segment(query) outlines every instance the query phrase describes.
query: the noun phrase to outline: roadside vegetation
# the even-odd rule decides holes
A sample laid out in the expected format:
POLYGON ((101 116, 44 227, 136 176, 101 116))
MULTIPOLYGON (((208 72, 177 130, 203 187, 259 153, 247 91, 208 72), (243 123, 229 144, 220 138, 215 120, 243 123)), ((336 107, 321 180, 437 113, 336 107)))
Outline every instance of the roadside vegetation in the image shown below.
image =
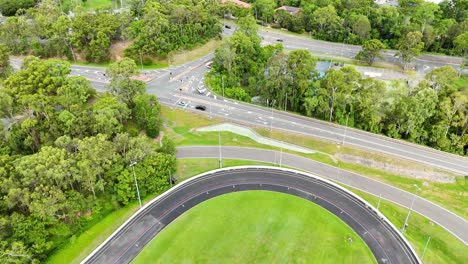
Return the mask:
MULTIPOLYGON (((165 1, 147 0, 142 7, 142 1, 125 1, 129 8, 117 13, 109 11, 115 6, 119 5, 118 1, 91 0, 80 3, 80 1, 65 1, 41 0, 35 7, 27 8, 9 15, 4 22, 0 24, 0 43, 4 43, 14 55, 23 55, 30 54, 44 58, 66 58, 71 61, 76 62, 104 63, 112 60, 110 49, 113 43, 124 42, 129 43, 118 56, 131 58, 143 65, 149 66, 155 61, 165 60, 168 64, 172 64, 176 53, 183 50, 189 50, 207 42, 212 39, 220 37, 221 29, 217 16, 219 6, 217 0, 210 0, 189 2, 181 0, 173 1, 165 1), (61 11, 68 8, 73 10, 74 14, 70 17, 61 11), (97 9, 90 13, 93 8, 97 9)), ((18 5, 27 0, 17 1, 18 5)))
POLYGON ((468 7, 466 1, 450 0, 444 0, 438 4, 421 0, 404 0, 398 1, 398 6, 379 5, 373 0, 354 1, 348 0, 338 1, 278 0, 251 0, 252 8, 241 8, 233 4, 227 6, 225 13, 232 13, 235 17, 254 16, 258 24, 268 25, 274 28, 281 28, 298 33, 306 32, 313 38, 329 41, 361 45, 370 40, 377 41, 383 44, 387 48, 400 50, 405 56, 400 57, 402 65, 409 59, 422 51, 442 53, 450 55, 467 56, 468 48, 468 15, 466 11, 468 7), (291 12, 279 8, 283 6, 291 6, 296 9, 291 12), (411 43, 407 42, 408 37, 412 38, 411 43))
POLYGON ((316 263, 377 263, 371 251, 360 237, 338 217, 315 204, 301 198, 286 194, 264 191, 244 191, 219 196, 204 202, 192 208, 169 225, 139 253, 132 263, 147 263, 156 261, 155 263, 171 263, 194 262, 207 263, 213 261, 224 263, 295 263, 299 262, 316 263))
POLYGON ((108 86, 110 92, 98 94, 84 77, 70 75, 70 64, 59 60, 41 60, 36 57, 26 57, 20 70, 13 72, 8 64, 8 56, 1 56, 0 73, 0 125, 0 198, 0 263, 32 263, 43 262, 53 251, 95 225, 102 225, 100 220, 135 199, 134 170, 138 176, 141 197, 162 192, 170 186, 169 177, 176 170, 175 145, 167 138, 160 141, 153 140, 159 135, 161 123, 159 103, 156 96, 146 94, 145 83, 129 78, 139 72, 133 60, 127 59, 109 65, 106 74, 111 80, 108 86))
MULTIPOLYGON (((461 155, 468 155, 468 117, 467 113, 468 99, 468 86, 464 85, 458 72, 450 66, 444 66, 430 71, 420 83, 407 82, 393 82, 390 90, 385 82, 372 78, 366 78, 353 67, 347 66, 337 69, 331 68, 321 78, 315 69, 317 60, 306 50, 293 50, 288 53, 284 52, 281 44, 261 46, 261 39, 257 33, 257 25, 252 17, 247 16, 238 20, 238 28, 232 36, 224 41, 216 51, 212 67, 207 76, 207 82, 215 92, 237 100, 248 102, 254 101, 269 107, 289 111, 324 120, 395 138, 401 139, 461 155)), ((372 51, 361 55, 371 59, 379 55, 372 51)))

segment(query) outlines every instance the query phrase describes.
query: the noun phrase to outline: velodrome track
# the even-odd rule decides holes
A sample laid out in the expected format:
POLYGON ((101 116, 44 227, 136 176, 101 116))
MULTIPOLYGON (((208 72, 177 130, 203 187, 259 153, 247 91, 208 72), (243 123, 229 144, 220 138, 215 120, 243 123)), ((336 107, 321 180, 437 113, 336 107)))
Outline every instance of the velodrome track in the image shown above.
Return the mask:
POLYGON ((362 238, 372 251, 378 263, 421 263, 409 244, 394 226, 374 208, 364 201, 336 184, 313 175, 297 171, 272 167, 245 166, 217 170, 202 174, 184 181, 147 204, 134 215, 81 263, 129 263, 144 247, 154 237, 166 226, 183 213, 201 202, 220 195, 228 193, 249 190, 265 190, 285 193, 301 197, 315 203, 328 210, 344 221, 362 238))
MULTIPOLYGON (((407 191, 395 187, 359 174, 348 171, 297 155, 270 150, 255 148, 228 146, 223 146, 220 148, 217 146, 187 146, 183 147, 177 147, 177 158, 219 158, 220 152, 223 158, 255 161, 271 163, 286 166, 308 172, 333 181, 368 193, 404 207, 409 209, 414 199, 413 210, 436 223, 456 237, 466 245, 468 245, 468 222, 462 217, 434 203, 407 191)), ((411 227, 411 218, 410 220, 410 229, 411 227)))

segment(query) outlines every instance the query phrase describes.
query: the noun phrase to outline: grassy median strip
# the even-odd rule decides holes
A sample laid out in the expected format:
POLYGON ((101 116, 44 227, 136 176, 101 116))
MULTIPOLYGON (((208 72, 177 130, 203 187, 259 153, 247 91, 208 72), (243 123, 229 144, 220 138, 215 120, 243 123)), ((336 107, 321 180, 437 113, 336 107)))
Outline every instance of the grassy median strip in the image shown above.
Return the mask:
POLYGON ((314 263, 376 263, 374 256, 362 239, 348 226, 339 218, 319 206, 308 201, 291 195, 266 191, 246 191, 227 194, 211 199, 192 208, 166 227, 155 239, 151 241, 132 263, 314 263))
MULTIPOLYGON (((339 155, 349 155, 373 162, 379 162, 392 166, 424 172, 429 171, 442 172, 449 175, 453 174, 421 164, 390 156, 378 152, 358 148, 347 145, 343 146, 309 136, 284 131, 274 130, 270 132, 268 128, 258 127, 252 128, 259 134, 263 136, 312 149, 319 152, 312 154, 305 154, 282 149, 286 152, 298 155, 341 168, 381 181, 410 192, 416 192, 420 196, 432 201, 458 214, 464 218, 468 218, 468 202, 465 198, 467 189, 465 179, 461 177, 456 177, 456 181, 452 183, 442 183, 402 176, 375 168, 339 160, 339 155)), ((220 123, 227 121, 217 118, 210 118, 203 114, 185 111, 178 108, 171 108, 162 106, 162 115, 165 120, 165 134, 174 140, 177 146, 202 145, 219 145, 218 132, 201 132, 195 131, 196 128, 220 123)), ((249 138, 228 132, 221 132, 221 146, 233 146, 252 147, 279 151, 279 148, 258 143, 249 138)))

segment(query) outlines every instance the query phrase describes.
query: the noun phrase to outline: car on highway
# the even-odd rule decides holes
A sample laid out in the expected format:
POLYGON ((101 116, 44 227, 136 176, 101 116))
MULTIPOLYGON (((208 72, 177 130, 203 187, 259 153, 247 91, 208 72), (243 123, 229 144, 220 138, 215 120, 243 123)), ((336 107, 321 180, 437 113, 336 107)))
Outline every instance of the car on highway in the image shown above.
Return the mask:
POLYGON ((194 108, 198 110, 205 111, 206 110, 206 106, 202 105, 198 105, 194 108))
POLYGON ((188 102, 184 100, 180 100, 180 102, 179 100, 177 104, 181 106, 187 106, 189 103, 188 102))
POLYGON ((198 86, 197 91, 199 94, 204 94, 206 92, 206 88, 204 87, 199 87, 198 86))

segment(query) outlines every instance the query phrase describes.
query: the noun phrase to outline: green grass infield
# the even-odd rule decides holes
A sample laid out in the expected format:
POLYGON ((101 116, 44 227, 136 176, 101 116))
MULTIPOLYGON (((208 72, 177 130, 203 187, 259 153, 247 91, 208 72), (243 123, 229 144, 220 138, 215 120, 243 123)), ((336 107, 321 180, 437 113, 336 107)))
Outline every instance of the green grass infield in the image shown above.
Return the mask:
POLYGON ((264 191, 246 191, 224 195, 211 199, 196 206, 185 213, 164 229, 156 238, 151 241, 132 263, 335 263, 376 263, 374 256, 361 238, 348 226, 337 217, 319 206, 300 198, 286 194, 264 191))

